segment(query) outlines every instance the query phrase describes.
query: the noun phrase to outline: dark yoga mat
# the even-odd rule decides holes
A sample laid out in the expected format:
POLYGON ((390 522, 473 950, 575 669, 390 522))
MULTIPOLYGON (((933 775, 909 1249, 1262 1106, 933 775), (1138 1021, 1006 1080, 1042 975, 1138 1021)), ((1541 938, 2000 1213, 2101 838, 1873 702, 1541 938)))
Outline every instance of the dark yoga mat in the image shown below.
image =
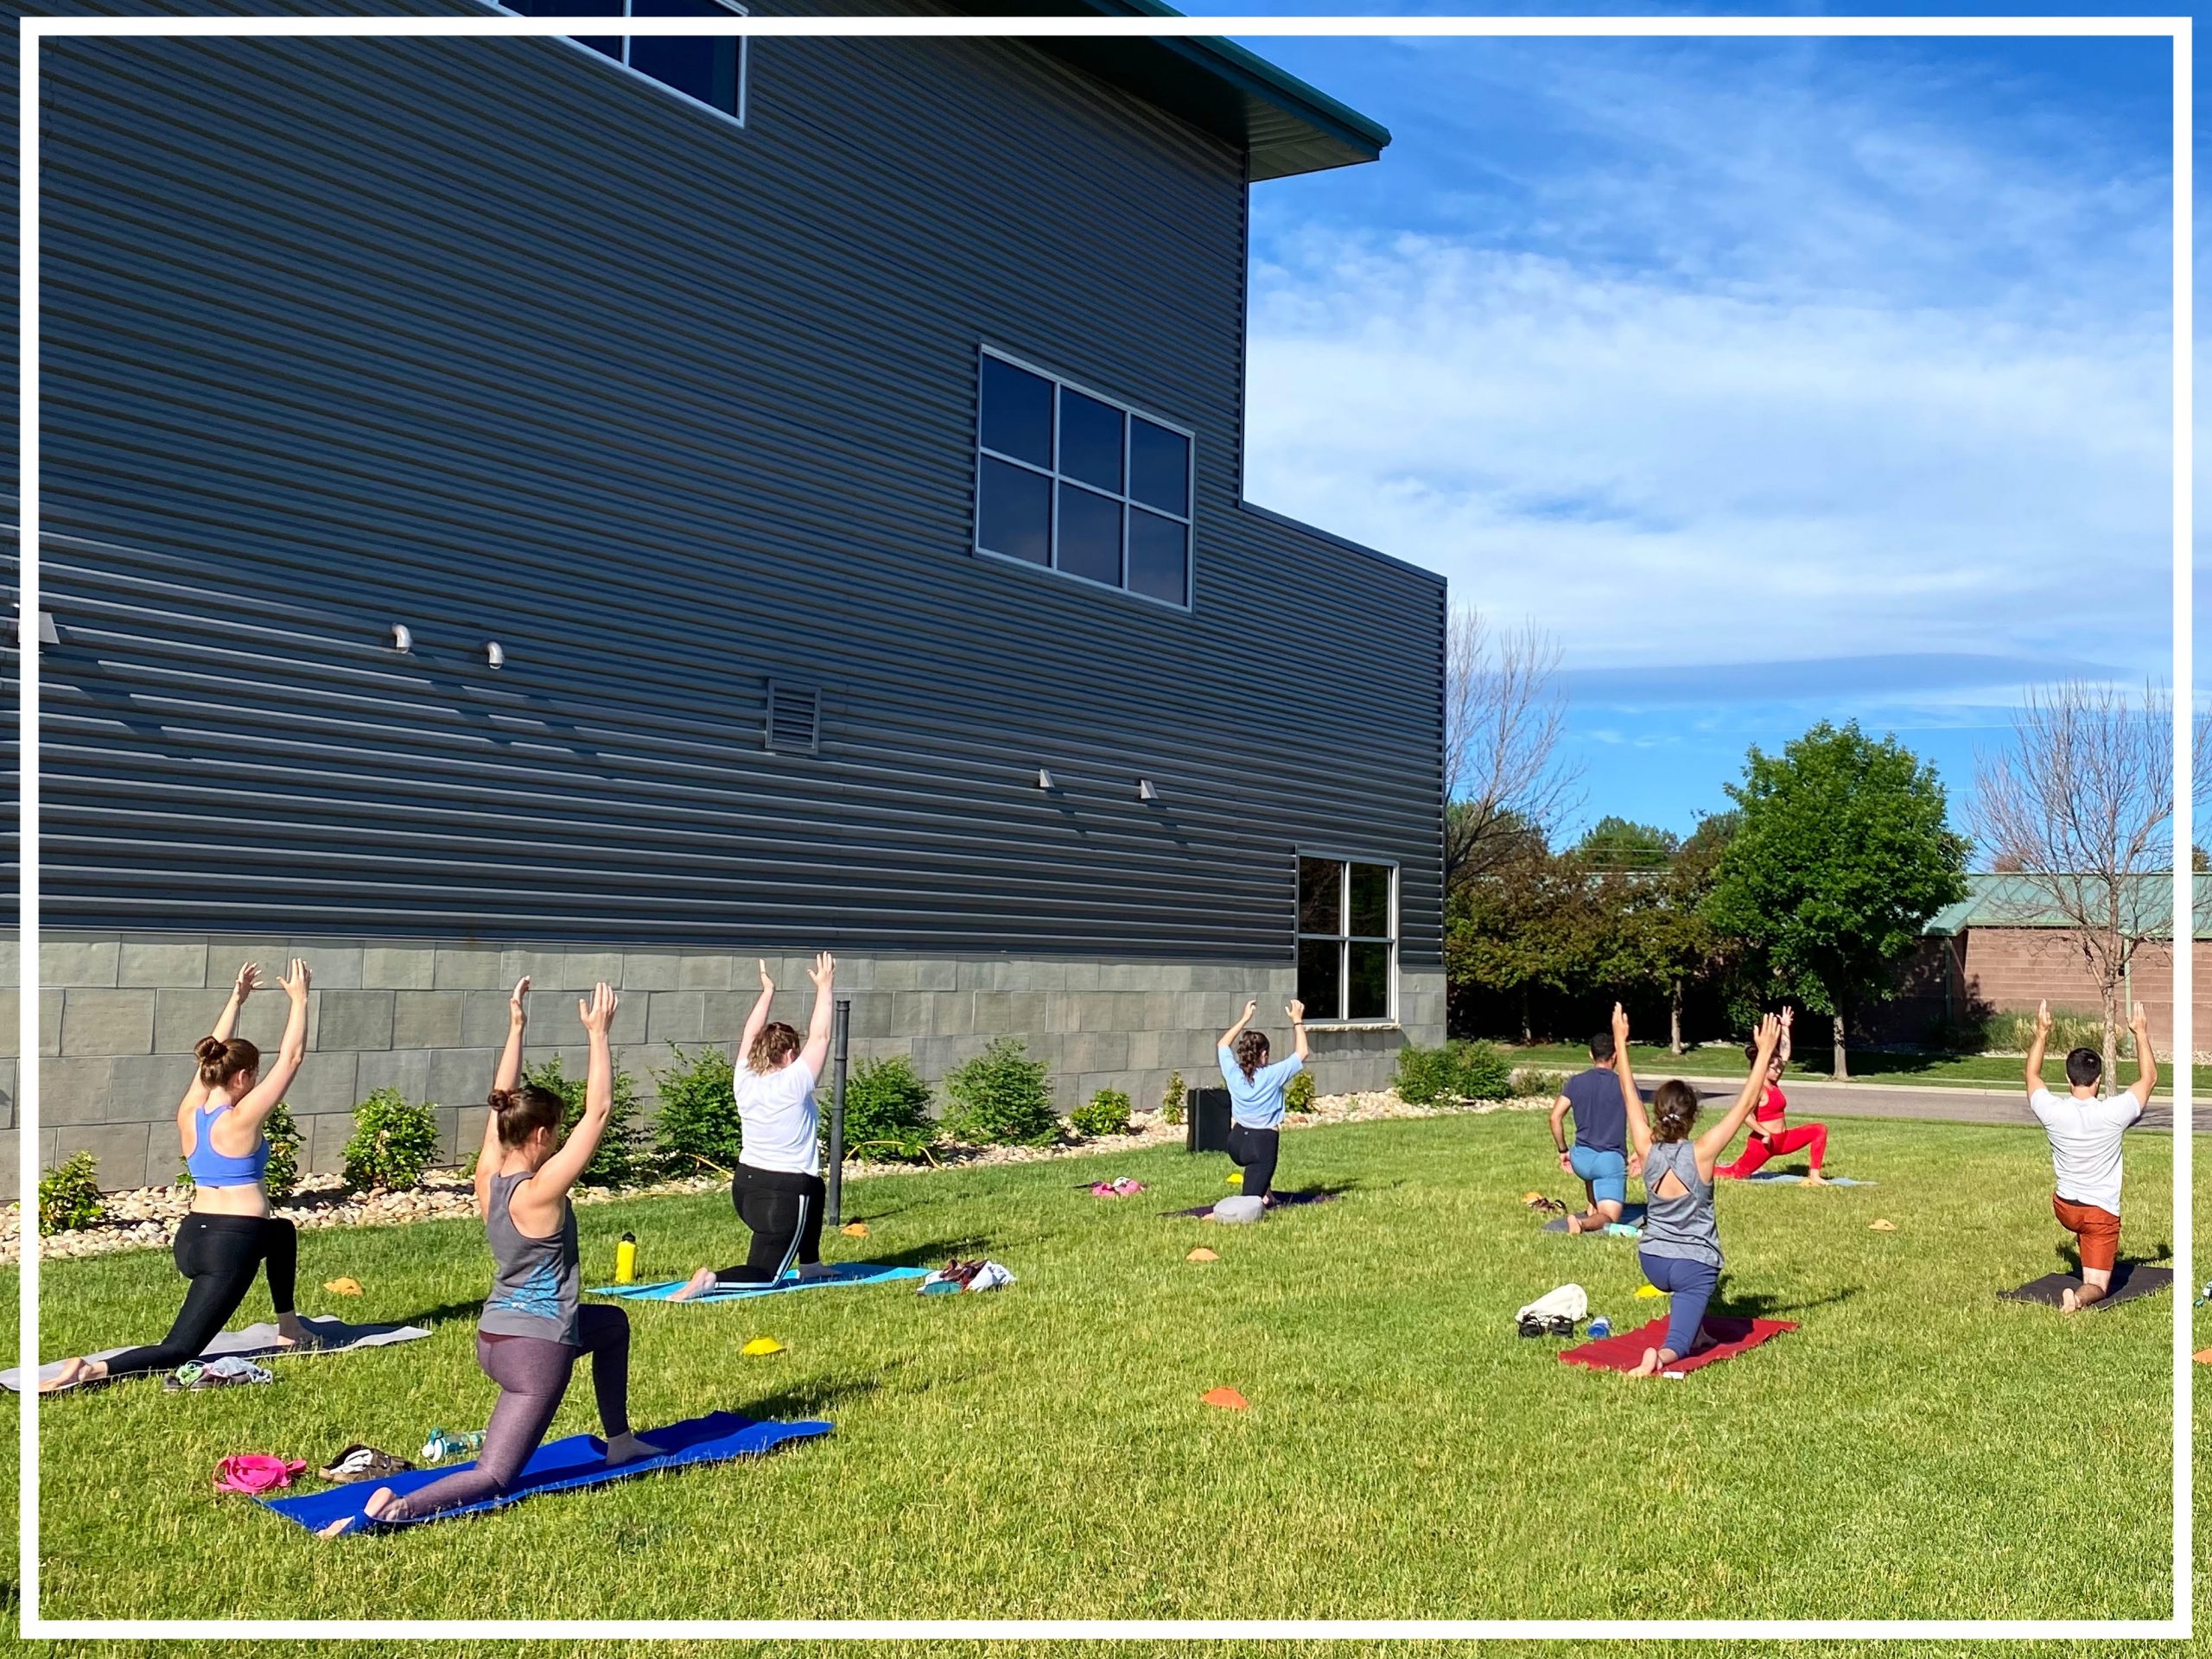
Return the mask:
MULTIPOLYGON (((603 1462, 604 1443, 588 1434, 568 1437, 540 1446, 505 1494, 391 1526, 413 1526, 498 1508, 541 1493, 569 1490, 686 1465, 712 1463, 769 1452, 785 1442, 830 1433, 834 1427, 827 1421, 761 1422, 730 1413, 715 1413, 659 1429, 642 1431, 641 1438, 663 1448, 663 1454, 610 1468, 603 1462)), ((402 1496, 474 1465, 461 1463, 394 1474, 387 1479, 354 1482, 326 1491, 257 1501, 315 1532, 344 1516, 356 1517, 345 1536, 384 1529, 360 1523, 369 1497, 384 1486, 402 1496)))
MULTIPOLYGON (((2171 1287, 2174 1278, 2173 1269, 2125 1262, 2115 1264, 2113 1282, 2107 1294, 2087 1310, 2093 1313, 2107 1306, 2139 1298, 2171 1287)), ((2079 1288, 2082 1282, 2078 1275, 2054 1272, 2015 1289, 2000 1293, 2000 1299, 2058 1307, 2064 1290, 2079 1288)))
MULTIPOLYGON (((1799 1328, 1795 1322, 1708 1315, 1702 1328, 1718 1339, 1713 1345, 1664 1366, 1659 1375, 1673 1377, 1734 1357, 1780 1334, 1799 1328)), ((1619 1372, 1633 1370, 1648 1350, 1657 1349, 1664 1340, 1669 1321, 1658 1318, 1640 1329, 1614 1334, 1560 1353, 1561 1362, 1619 1372)))
MULTIPOLYGON (((1273 1209, 1336 1202, 1340 1194, 1323 1189, 1307 1192, 1275 1193, 1273 1209)), ((1211 1203, 1191 1208, 1161 1213, 1163 1218, 1211 1218, 1214 1206, 1211 1203)))
MULTIPOLYGON (((1645 1219, 1647 1205, 1640 1204, 1630 1204, 1624 1206, 1620 1224, 1640 1229, 1645 1219)), ((1567 1217, 1554 1215, 1544 1223, 1541 1230, 1549 1233, 1562 1234, 1567 1232, 1567 1217)), ((1596 1236, 1605 1236, 1601 1228, 1596 1236)))

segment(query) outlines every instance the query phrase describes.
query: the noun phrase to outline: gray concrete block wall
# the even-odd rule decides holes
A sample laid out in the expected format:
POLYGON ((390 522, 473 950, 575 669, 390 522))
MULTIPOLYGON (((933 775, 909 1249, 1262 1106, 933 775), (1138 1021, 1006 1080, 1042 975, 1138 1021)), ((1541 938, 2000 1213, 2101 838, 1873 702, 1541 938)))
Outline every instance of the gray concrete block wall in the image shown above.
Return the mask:
MULTIPOLYGON (((481 1107, 506 1031, 506 997, 517 977, 532 977, 531 1058, 556 1055, 577 1076, 584 1060, 575 997, 604 977, 624 996, 613 1032, 617 1063, 635 1076, 651 1115, 654 1072, 686 1051, 734 1041, 755 997, 756 957, 737 953, 512 947, 445 940, 395 944, 334 938, 148 935, 104 937, 49 932, 43 941, 40 977, 41 1167, 91 1149, 110 1189, 168 1180, 178 1167, 174 1111, 190 1076, 190 1048, 207 1033, 241 962, 255 960, 270 981, 292 955, 306 958, 315 974, 308 1059, 289 1096, 310 1169, 337 1168, 357 1102, 381 1088, 438 1104, 446 1154, 461 1157, 481 1135, 481 1107)), ((1140 1111, 1156 1109, 1172 1072, 1197 1087, 1213 1078, 1213 1039, 1250 996, 1261 1001, 1260 1027, 1283 1046, 1294 971, 1287 965, 944 957, 840 957, 839 989, 851 995, 854 1060, 906 1055, 932 1085, 1001 1035, 1020 1036, 1051 1067, 1063 1111, 1108 1087, 1125 1091, 1140 1111)), ((1400 1046, 1443 1040, 1444 990, 1440 972, 1402 976, 1399 1027, 1313 1031, 1314 1077, 1324 1093, 1387 1084, 1400 1046)), ((11 1192, 16 1172, 16 1021, 0 1033, 0 1179, 11 1192)), ((774 1014, 804 1028, 812 1002, 807 957, 769 957, 779 989, 774 1014)), ((274 984, 248 1002, 239 1033, 270 1051, 281 1039, 286 1000, 274 984)), ((0 945, 3 984, 17 979, 17 948, 0 945)))

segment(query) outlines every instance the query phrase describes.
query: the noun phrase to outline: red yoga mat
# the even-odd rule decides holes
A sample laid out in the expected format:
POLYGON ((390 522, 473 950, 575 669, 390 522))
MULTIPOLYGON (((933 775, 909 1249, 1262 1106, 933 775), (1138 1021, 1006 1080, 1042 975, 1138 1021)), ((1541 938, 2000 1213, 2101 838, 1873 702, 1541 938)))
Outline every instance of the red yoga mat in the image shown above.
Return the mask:
MULTIPOLYGON (((1662 1375, 1681 1375, 1739 1355, 1779 1334, 1798 1328, 1795 1322, 1715 1316, 1706 1319, 1705 1330, 1719 1339, 1712 1346, 1663 1367, 1662 1375)), ((1646 1351, 1661 1346, 1669 1322, 1662 1318, 1634 1331, 1618 1332, 1560 1353, 1561 1362, 1621 1372, 1631 1371, 1640 1363, 1646 1351)))

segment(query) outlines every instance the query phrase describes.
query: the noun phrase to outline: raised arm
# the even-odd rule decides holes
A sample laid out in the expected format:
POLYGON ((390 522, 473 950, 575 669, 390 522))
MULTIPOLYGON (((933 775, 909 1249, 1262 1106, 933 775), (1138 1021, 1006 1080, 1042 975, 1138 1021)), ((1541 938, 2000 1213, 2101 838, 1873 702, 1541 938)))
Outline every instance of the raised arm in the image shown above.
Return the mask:
POLYGON ((286 1023, 276 1061, 264 1071, 253 1089, 226 1115, 238 1128, 257 1130, 270 1112, 284 1097, 304 1058, 310 973, 303 959, 293 958, 280 984, 290 1001, 286 1023))
POLYGON ((775 992, 775 986, 766 967, 765 959, 758 963, 760 990, 755 1004, 747 1018, 733 1058, 738 1068, 744 1067, 755 1041, 767 1021, 775 992))
POLYGON ((503 1147, 499 1135, 499 1111, 493 1108, 486 1111, 484 1132, 472 1173, 472 1183, 480 1217, 488 1217, 492 1184, 503 1157, 503 1147))
POLYGON ((585 1109, 560 1147, 524 1185, 529 1189, 528 1203, 532 1210, 553 1207, 565 1198, 598 1149, 610 1117, 613 1091, 613 1071, 609 1031, 619 1001, 611 986, 600 982, 588 999, 580 1000, 577 1012, 587 1033, 588 1053, 585 1109))
POLYGON ((527 1020, 526 1001, 531 987, 531 978, 526 976, 518 980, 510 997, 508 1033, 492 1087, 494 1093, 512 1091, 519 1085, 527 1020))
POLYGON ((1770 1014, 1762 1019, 1757 1032, 1757 1050, 1736 1103, 1719 1124, 1697 1138, 1693 1149, 1700 1176, 1708 1179, 1718 1160, 1764 1096, 1768 1070, 1780 1044, 1783 1022, 1778 1015, 1770 1014))
POLYGON ((819 1079, 824 1070, 834 1029, 834 958, 830 952, 819 953, 808 974, 817 990, 806 1040, 799 1058, 812 1077, 819 1079))
POLYGON ((1652 1139, 1649 1120, 1634 1077, 1629 1051, 1629 1020, 1622 1006, 1617 1003, 1613 1011, 1611 1027, 1614 1043, 1614 1069, 1620 1084, 1630 1143, 1635 1156, 1639 1161, 1648 1154, 1652 1139))
POLYGON ((1295 1057, 1302 1064, 1310 1055, 1310 1046, 1305 1023, 1304 1006, 1301 1001, 1294 999, 1287 1007, 1287 1014, 1291 1022, 1295 1057))
POLYGON ((1256 1013, 1256 1000, 1248 1000, 1243 1012, 1234 1023, 1223 1032, 1217 1040, 1217 1048, 1230 1048, 1236 1039, 1251 1022, 1256 1013))
POLYGON ((2038 1004, 2034 1029, 2024 1062, 2024 1082, 2027 1093, 2031 1100, 2044 1089, 2042 1073, 2051 1022, 2048 1002, 2044 1001, 2038 1004))
POLYGON ((1781 1036, 1777 1055, 1785 1072, 1791 1058, 1792 1027, 1794 1023, 1794 1007, 1785 1005, 1781 1013, 1781 1036))
POLYGON ((2133 1037, 2138 1075, 2129 1091, 2136 1096, 2139 1109, 2146 1109, 2158 1077, 2158 1067, 2149 1036, 2147 1011, 2138 1002, 2132 1012, 2130 1028, 2133 1037))
MULTIPOLYGON (((211 1035, 226 1043, 234 1033, 242 1007, 252 992, 260 987, 257 965, 250 962, 240 966, 230 995, 213 1024, 211 1035)), ((199 1079, 196 1061, 192 1081, 182 1096, 177 1114, 181 1130, 188 1115, 203 1104, 210 1090, 199 1079)))

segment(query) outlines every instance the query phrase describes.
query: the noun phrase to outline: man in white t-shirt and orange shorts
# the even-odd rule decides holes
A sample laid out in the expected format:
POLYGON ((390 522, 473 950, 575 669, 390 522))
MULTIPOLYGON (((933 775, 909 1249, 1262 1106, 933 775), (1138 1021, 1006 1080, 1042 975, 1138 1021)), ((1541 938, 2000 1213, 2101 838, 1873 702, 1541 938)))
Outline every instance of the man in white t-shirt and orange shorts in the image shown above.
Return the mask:
POLYGON ((2044 1086, 2041 1076, 2051 1021, 2047 1001, 2040 1004, 2024 1071, 2030 1106, 2046 1129, 2053 1157, 2055 1180, 2053 1209, 2061 1224, 2077 1237, 2083 1285, 2063 1293, 2062 1311, 2071 1313, 2093 1305, 2108 1292, 2117 1255, 2122 1179, 2121 1136, 2142 1116, 2157 1081, 2157 1067, 2149 1040, 2146 1013, 2139 1003, 2132 1013, 2130 1028, 2134 1040, 2138 1077, 2128 1091, 2111 1097, 2099 1094, 2103 1063, 2095 1050, 2077 1046, 2065 1058, 2069 1093, 2062 1096, 2044 1086))

